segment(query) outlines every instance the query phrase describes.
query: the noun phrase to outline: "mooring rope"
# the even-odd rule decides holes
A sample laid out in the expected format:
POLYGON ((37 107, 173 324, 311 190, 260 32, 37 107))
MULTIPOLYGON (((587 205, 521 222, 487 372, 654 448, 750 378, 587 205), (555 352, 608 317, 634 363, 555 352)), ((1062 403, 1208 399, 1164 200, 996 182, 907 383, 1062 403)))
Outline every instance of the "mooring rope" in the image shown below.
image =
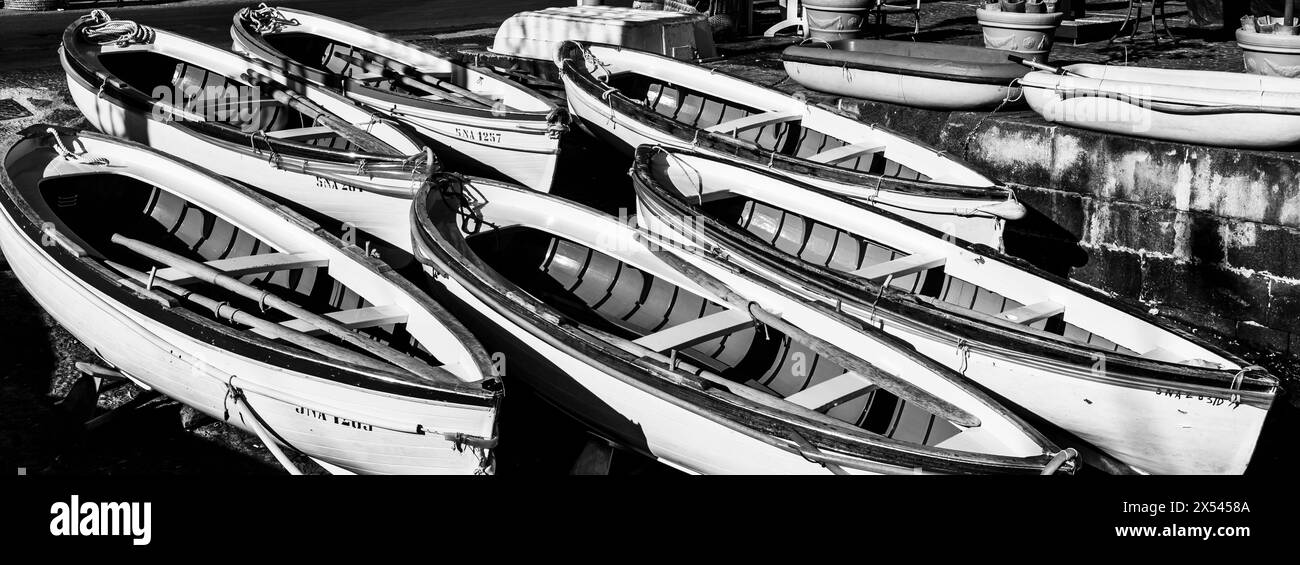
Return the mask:
POLYGON ((300 22, 295 19, 285 17, 279 9, 270 7, 264 2, 255 7, 245 9, 244 16, 247 20, 254 24, 254 31, 259 34, 272 33, 277 33, 287 26, 299 26, 300 22))
POLYGON ((114 21, 105 11, 96 9, 88 16, 93 23, 83 28, 82 33, 89 40, 98 45, 115 44, 121 48, 132 44, 142 44, 153 43, 157 33, 151 28, 129 20, 114 21))

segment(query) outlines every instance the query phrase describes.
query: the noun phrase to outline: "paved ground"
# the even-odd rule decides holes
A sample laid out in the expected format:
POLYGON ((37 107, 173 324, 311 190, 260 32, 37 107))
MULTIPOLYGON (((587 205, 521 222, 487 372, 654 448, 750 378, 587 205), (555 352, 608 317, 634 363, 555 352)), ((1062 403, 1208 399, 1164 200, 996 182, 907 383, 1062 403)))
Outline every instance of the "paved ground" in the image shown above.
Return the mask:
MULTIPOLYGON (((0 475, 21 467, 31 474, 229 474, 281 472, 264 448, 252 437, 224 425, 207 423, 185 432, 180 423, 190 419, 176 406, 163 406, 89 436, 68 425, 62 408, 55 404, 76 381, 75 361, 93 361, 95 357, 39 309, 0 259, 0 365, 0 475)), ((17 14, 0 9, 0 37, 6 38, 0 53, 0 98, 16 98, 33 117, 0 122, 0 139, 8 140, 16 130, 38 121, 78 126, 82 119, 67 97, 52 51, 65 24, 85 10, 48 14, 17 14)), ((426 37, 432 29, 474 29, 442 37, 443 42, 479 45, 490 41, 492 28, 482 26, 515 11, 559 3, 553 0, 439 0, 421 3, 398 0, 346 2, 335 0, 288 1, 282 4, 305 4, 311 9, 410 37, 426 37)), ((503 431, 508 438, 500 452, 502 474, 550 474, 567 472, 585 443, 585 433, 517 387, 508 394, 503 431)), ((1232 44, 1207 40, 1205 31, 1178 29, 1184 39, 1176 46, 1152 46, 1148 40, 1129 50, 1097 44, 1057 47, 1056 60, 1130 62, 1154 66, 1241 71, 1240 53, 1232 44)), ((132 7, 109 12, 185 33, 216 44, 225 44, 230 13, 246 1, 190 0, 182 4, 132 7)), ((1294 407, 1282 405, 1271 417, 1252 465, 1252 474, 1279 475, 1293 470, 1290 431, 1297 421, 1294 407)), ((961 43, 979 42, 979 31, 970 10, 974 2, 927 2, 924 32, 916 39, 961 43)), ((1295 360, 1243 351, 1246 356, 1280 374, 1298 378, 1295 360)), ((615 460, 617 470, 629 473, 656 473, 662 470, 636 457, 619 455, 615 460)), ((729 52, 736 53, 791 42, 787 40, 730 45, 729 52)), ((107 396, 101 406, 115 406, 136 391, 126 389, 107 396)), ((770 56, 753 56, 756 64, 771 64, 770 56)))

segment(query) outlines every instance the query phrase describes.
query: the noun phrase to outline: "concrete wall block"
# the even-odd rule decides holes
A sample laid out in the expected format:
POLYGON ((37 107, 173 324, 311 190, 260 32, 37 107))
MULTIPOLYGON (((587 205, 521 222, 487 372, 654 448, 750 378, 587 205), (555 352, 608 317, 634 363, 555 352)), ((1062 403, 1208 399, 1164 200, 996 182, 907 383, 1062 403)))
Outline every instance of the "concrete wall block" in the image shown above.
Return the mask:
POLYGON ((1146 257, 1144 261, 1144 274, 1140 300, 1179 308, 1204 311, 1208 314, 1239 320, 1253 320, 1264 321, 1268 317, 1270 300, 1269 281, 1264 277, 1256 276, 1248 277, 1210 265, 1175 261, 1171 259, 1146 257))
POLYGON ((1300 279, 1300 230, 1250 222, 1237 222, 1224 220, 1220 227, 1220 237, 1223 243, 1224 255, 1223 261, 1227 266, 1252 270, 1276 277, 1291 279, 1300 279))
POLYGON ((1294 332, 1300 332, 1300 281, 1291 281, 1271 278, 1268 282, 1268 298, 1267 315, 1261 318, 1251 318, 1271 328, 1285 329, 1294 332))
POLYGON ((1088 248, 1087 253, 1089 258, 1087 262, 1069 273, 1070 277, 1115 294, 1119 298, 1134 302, 1143 297, 1144 265, 1144 258, 1132 251, 1101 248, 1088 248))
POLYGON ((1239 342, 1253 347, 1284 352, 1289 352, 1290 342, 1293 333, 1286 331, 1269 328, 1253 322, 1244 321, 1239 323, 1235 337, 1239 342))

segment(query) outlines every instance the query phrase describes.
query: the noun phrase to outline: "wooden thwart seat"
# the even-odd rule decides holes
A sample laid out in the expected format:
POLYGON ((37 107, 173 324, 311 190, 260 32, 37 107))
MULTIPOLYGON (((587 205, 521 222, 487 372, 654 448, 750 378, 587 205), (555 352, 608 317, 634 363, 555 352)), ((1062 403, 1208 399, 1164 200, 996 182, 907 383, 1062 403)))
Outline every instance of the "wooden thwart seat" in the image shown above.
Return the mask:
POLYGON ((324 126, 310 126, 312 127, 297 128, 266 132, 267 137, 279 139, 289 139, 296 140, 320 138, 332 137, 338 134, 332 128, 324 126))
POLYGON ((1041 302, 1024 306, 1003 312, 999 315, 1004 319, 1024 325, 1028 325, 1064 312, 1065 308, 1061 305, 1050 301, 1041 302))
POLYGON ((851 271, 849 274, 871 280, 877 280, 891 277, 898 278, 945 265, 946 257, 936 255, 914 254, 886 262, 851 271))
MULTIPOLYGON (((238 277, 254 274, 286 270, 328 266, 328 261, 323 255, 308 253, 271 253, 265 254, 253 255, 210 261, 204 264, 231 277, 238 277)), ((187 284, 199 280, 180 269, 170 267, 158 270, 154 276, 159 279, 179 284, 187 284)))
POLYGON ((705 131, 713 133, 729 133, 733 134, 745 130, 774 124, 800 120, 803 114, 799 112, 788 112, 774 111, 755 114, 723 122, 707 127, 705 131))
POLYGON ((642 337, 633 341, 633 343, 659 353, 675 349, 681 349, 702 343, 723 335, 729 334, 753 325, 753 319, 749 314, 736 310, 724 310, 719 312, 674 326, 642 337))
POLYGON ((838 147, 821 152, 807 157, 808 160, 819 163, 830 165, 867 154, 871 154, 883 151, 887 148, 883 145, 862 143, 863 144, 851 144, 838 147))
MULTIPOLYGON (((359 308, 328 313, 324 315, 349 329, 360 329, 394 324, 405 323, 408 319, 408 313, 404 310, 395 305, 384 305, 359 308)), ((280 323, 286 327, 307 334, 318 334, 324 332, 310 323, 302 320, 295 319, 280 323)))
POLYGON ((874 390, 875 385, 865 378, 855 372, 845 372, 789 396, 785 400, 811 410, 820 411, 854 399, 874 390))

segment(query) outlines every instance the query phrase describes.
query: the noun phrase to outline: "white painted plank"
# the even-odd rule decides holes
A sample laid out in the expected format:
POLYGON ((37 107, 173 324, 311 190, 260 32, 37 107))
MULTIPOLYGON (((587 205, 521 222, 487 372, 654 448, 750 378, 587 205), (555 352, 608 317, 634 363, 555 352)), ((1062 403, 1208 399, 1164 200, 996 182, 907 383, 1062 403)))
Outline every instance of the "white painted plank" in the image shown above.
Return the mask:
POLYGON ((268 137, 279 139, 290 139, 311 138, 328 137, 336 135, 336 132, 331 128, 323 126, 312 126, 310 127, 298 128, 266 132, 268 137))
POLYGON ((824 409, 858 397, 871 391, 874 386, 869 380, 854 372, 847 372, 832 378, 828 379, 789 396, 785 400, 811 410, 820 411, 824 409))
POLYGON ((705 131, 713 133, 734 133, 745 130, 777 123, 800 120, 803 114, 799 112, 788 112, 774 111, 751 115, 724 122, 705 128, 705 131))
POLYGON ((1061 305, 1050 301, 1041 302, 1024 306, 1003 312, 999 315, 1004 319, 1024 325, 1032 324, 1043 319, 1051 317, 1064 312, 1065 308, 1061 305))
POLYGON ((670 350, 688 347, 728 334, 753 325, 753 319, 749 314, 736 310, 724 310, 707 316, 686 322, 634 340, 633 343, 660 353, 670 350))
MULTIPOLYGON (((409 319, 406 311, 395 305, 382 305, 332 312, 323 315, 338 322, 349 329, 359 329, 400 323, 404 323, 409 319)), ((322 333, 317 327, 305 321, 294 319, 282 323, 282 325, 300 332, 311 334, 322 333)))
POLYGON ((833 164, 863 155, 880 152, 886 149, 886 145, 868 144, 850 144, 824 151, 807 157, 808 160, 819 163, 826 164, 833 164))
MULTIPOLYGON (((253 274, 313 267, 328 267, 328 259, 323 255, 311 253, 270 253, 266 254, 253 255, 210 261, 205 264, 230 276, 237 277, 253 274)), ((198 280, 180 269, 172 268, 165 268, 157 271, 155 277, 178 284, 188 284, 198 280)))
POLYGON ((852 271, 849 274, 871 280, 883 279, 890 276, 897 278, 945 265, 946 258, 942 256, 934 256, 922 254, 913 254, 901 258, 852 271))

